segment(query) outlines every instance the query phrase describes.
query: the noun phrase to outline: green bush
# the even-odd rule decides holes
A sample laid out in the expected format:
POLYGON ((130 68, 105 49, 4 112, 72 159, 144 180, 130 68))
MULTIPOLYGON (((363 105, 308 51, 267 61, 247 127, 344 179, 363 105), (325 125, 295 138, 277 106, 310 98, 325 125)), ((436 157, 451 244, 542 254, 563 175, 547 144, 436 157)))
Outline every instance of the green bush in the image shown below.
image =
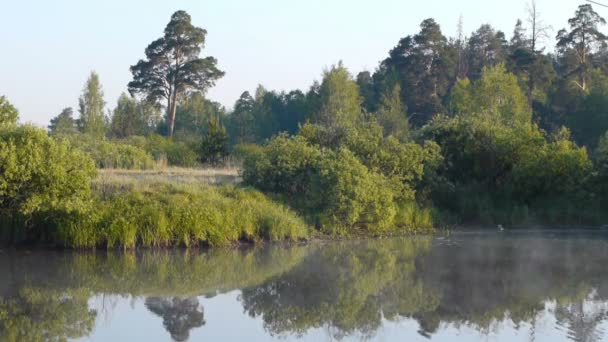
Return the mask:
POLYGON ((533 124, 507 125, 483 116, 458 116, 454 118, 437 117, 418 133, 420 138, 434 140, 440 145, 443 160, 432 182, 428 185, 430 199, 438 206, 456 214, 462 222, 498 223, 528 223, 538 221, 545 223, 556 222, 547 215, 553 211, 550 199, 563 201, 557 208, 579 208, 580 215, 573 210, 569 209, 570 218, 561 222, 581 223, 581 217, 589 216, 587 212, 593 205, 587 189, 592 167, 585 148, 580 148, 572 142, 568 131, 564 129, 554 137, 548 136, 533 124))
POLYGON ((318 189, 323 189, 321 194, 322 210, 320 217, 320 221, 325 231, 345 235, 351 227, 363 227, 370 233, 375 234, 388 231, 393 223, 397 211, 395 199, 397 194, 393 189, 394 184, 380 174, 372 172, 359 161, 352 152, 346 149, 342 149, 338 151, 326 154, 320 163, 319 184, 318 189))
POLYGON ((279 135, 262 148, 250 145, 239 147, 237 154, 244 157, 243 174, 243 179, 245 183, 267 192, 278 193, 288 196, 309 196, 313 190, 310 186, 313 179, 318 172, 318 165, 322 152, 316 147, 310 144, 302 136, 289 137, 285 135, 279 135))
MULTIPOLYGON (((264 147, 244 146, 237 148, 237 153, 243 157, 243 182, 263 191, 274 194, 295 208, 311 222, 319 226, 326 233, 344 235, 360 232, 375 235, 391 234, 404 228, 414 230, 415 221, 395 220, 402 203, 415 200, 417 184, 422 181, 430 165, 435 165, 440 157, 438 145, 430 143, 423 146, 413 143, 402 143, 393 137, 383 138, 382 128, 376 122, 369 122, 357 128, 346 128, 348 134, 337 140, 323 137, 326 131, 323 126, 308 124, 302 127, 301 134, 291 137, 280 135, 272 139, 264 147)), ((426 224, 421 229, 431 226, 426 224)))
POLYGON ((135 146, 148 152, 156 161, 166 159, 170 166, 191 167, 198 165, 198 155, 196 151, 198 147, 199 142, 194 141, 190 142, 181 141, 177 141, 155 134, 145 137, 133 136, 123 140, 124 143, 135 146))
POLYGON ((56 222, 66 215, 74 214, 85 210, 89 207, 90 183, 96 172, 93 161, 85 154, 75 149, 66 141, 56 141, 50 138, 44 130, 27 125, 0 129, 0 225, 5 239, 13 241, 28 240, 51 240, 56 232, 56 222))
POLYGON ((154 168, 156 164, 152 156, 143 149, 117 141, 101 139, 85 134, 73 134, 57 136, 56 139, 69 141, 72 145, 88 153, 93 159, 97 168, 114 168, 142 170, 154 168))
POLYGON ((592 170, 592 163, 588 157, 586 148, 580 148, 570 140, 570 135, 567 129, 563 129, 554 142, 544 144, 538 148, 524 150, 520 158, 514 165, 509 181, 515 197, 526 204, 538 196, 548 197, 567 194, 573 198, 584 189, 585 183, 592 170))

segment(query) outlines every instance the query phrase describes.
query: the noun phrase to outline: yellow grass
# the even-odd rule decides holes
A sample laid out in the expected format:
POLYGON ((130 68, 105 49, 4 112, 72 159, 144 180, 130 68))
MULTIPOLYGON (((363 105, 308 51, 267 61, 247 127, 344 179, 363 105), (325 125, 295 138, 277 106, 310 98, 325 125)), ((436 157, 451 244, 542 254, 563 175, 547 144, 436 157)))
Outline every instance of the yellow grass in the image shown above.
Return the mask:
POLYGON ((171 167, 162 169, 148 170, 103 169, 99 169, 97 178, 93 182, 94 188, 103 189, 109 187, 117 187, 144 186, 152 184, 159 184, 167 183, 185 185, 213 185, 238 184, 241 180, 238 168, 183 168, 171 167))

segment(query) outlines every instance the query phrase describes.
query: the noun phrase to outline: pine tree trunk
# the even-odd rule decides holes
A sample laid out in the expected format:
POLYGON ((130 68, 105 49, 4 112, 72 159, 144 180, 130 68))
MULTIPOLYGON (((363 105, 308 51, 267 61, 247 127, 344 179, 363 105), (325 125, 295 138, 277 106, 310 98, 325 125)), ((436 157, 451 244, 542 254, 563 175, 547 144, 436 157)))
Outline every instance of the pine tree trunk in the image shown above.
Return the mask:
POLYGON ((170 105, 168 109, 169 110, 168 115, 168 138, 172 138, 174 130, 175 125, 175 121, 177 105, 176 97, 175 94, 172 98, 170 105))

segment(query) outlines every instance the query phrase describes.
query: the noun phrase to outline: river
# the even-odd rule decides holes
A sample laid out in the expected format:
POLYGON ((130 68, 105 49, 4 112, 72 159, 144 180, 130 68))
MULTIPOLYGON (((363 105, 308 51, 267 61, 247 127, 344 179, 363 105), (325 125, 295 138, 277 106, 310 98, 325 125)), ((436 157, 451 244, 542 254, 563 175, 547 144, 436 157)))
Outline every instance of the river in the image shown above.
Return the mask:
POLYGON ((232 249, 202 250, 162 250, 125 252, 25 251, 0 251, 0 341, 290 341, 361 341, 608 341, 608 234, 600 231, 507 231, 460 231, 448 235, 340 242, 317 242, 294 246, 278 245, 232 249))

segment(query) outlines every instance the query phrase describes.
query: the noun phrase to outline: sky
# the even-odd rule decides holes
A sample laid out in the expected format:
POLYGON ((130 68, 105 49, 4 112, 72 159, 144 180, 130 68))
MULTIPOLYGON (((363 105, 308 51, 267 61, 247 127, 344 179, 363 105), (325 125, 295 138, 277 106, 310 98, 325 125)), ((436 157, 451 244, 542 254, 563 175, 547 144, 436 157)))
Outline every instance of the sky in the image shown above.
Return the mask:
MULTIPOLYGON (((208 33, 202 56, 215 56, 218 60, 218 67, 227 73, 206 96, 230 108, 244 90, 254 91, 258 84, 274 90, 308 89, 314 80, 319 80, 324 69, 340 61, 354 74, 364 70, 374 71, 378 64, 398 42, 400 38, 418 32, 420 23, 431 16, 440 24, 445 35, 455 37, 459 16, 463 16, 464 30, 467 35, 486 22, 510 36, 517 19, 526 17, 526 0, 212 0, 0 0, 0 93, 19 109, 21 121, 44 126, 65 107, 76 107, 85 82, 92 69, 98 73, 103 86, 108 109, 114 108, 119 95, 127 90, 127 84, 131 79, 129 67, 144 57, 144 49, 152 41, 162 36, 164 28, 175 10, 185 10, 192 16, 193 24, 206 29, 208 33)), ((552 38, 567 22, 583 0, 536 0, 545 22, 553 27, 552 38)), ((608 8, 594 6, 601 15, 608 17, 608 8)), ((554 39, 547 41, 549 51, 553 49, 554 39)))

